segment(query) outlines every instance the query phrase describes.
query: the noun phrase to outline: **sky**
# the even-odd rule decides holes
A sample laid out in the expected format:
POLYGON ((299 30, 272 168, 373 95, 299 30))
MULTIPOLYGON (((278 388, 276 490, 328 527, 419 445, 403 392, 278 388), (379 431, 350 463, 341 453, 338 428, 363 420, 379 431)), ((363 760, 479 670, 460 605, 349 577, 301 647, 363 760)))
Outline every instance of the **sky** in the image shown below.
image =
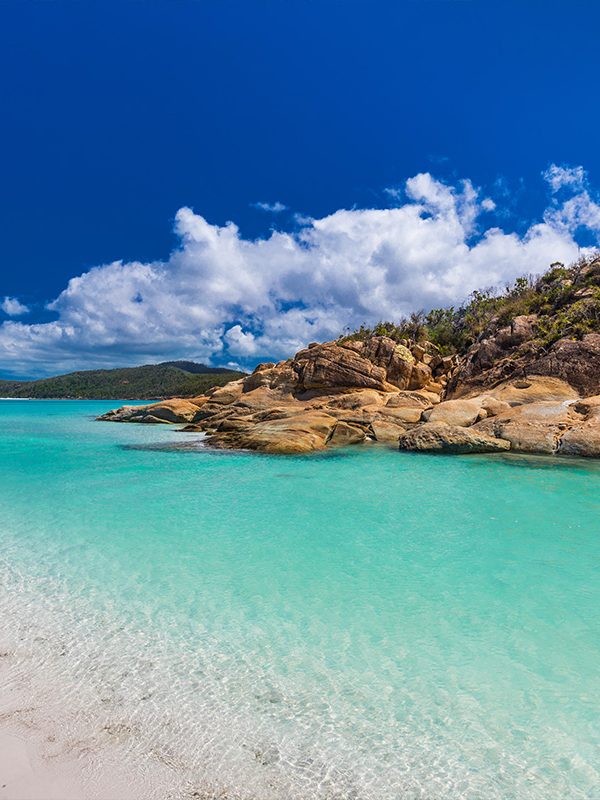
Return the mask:
POLYGON ((288 357, 309 341, 332 339, 348 328, 443 305, 460 305, 474 289, 503 285, 522 274, 539 274, 555 259, 567 263, 600 243, 600 177, 598 59, 592 33, 600 29, 600 3, 571 0, 285 0, 2 0, 0 14, 0 377, 30 378, 90 367, 126 366, 182 358, 249 369, 261 361, 288 357))

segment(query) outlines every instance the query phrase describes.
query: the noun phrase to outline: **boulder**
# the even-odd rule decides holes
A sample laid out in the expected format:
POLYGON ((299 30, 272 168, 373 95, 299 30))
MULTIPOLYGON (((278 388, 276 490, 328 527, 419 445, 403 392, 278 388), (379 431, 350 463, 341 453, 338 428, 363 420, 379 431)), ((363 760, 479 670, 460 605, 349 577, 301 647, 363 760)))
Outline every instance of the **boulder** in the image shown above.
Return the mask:
POLYGON ((495 336, 495 343, 501 348, 506 349, 515 347, 533 338, 537 331, 537 327, 538 317, 534 313, 533 315, 520 315, 514 318, 508 327, 498 330, 495 336))
POLYGON ((428 416, 428 422, 433 423, 445 423, 449 425, 467 427, 476 422, 480 415, 482 404, 481 399, 468 399, 464 400, 458 399, 442 402, 438 405, 434 406, 428 416))
POLYGON ((431 394, 421 391, 401 391, 388 396, 386 403, 386 408, 398 408, 402 407, 423 409, 428 408, 432 405, 431 394))
POLYGON ((550 376, 561 379, 577 389, 581 395, 596 395, 600 390, 600 334, 591 333, 584 336, 579 342, 568 339, 561 339, 554 344, 548 353, 539 358, 528 367, 528 375, 539 375, 550 376))
POLYGON ((397 445, 399 438, 406 430, 403 426, 391 421, 387 419, 375 419, 371 424, 371 428, 376 441, 383 443, 388 443, 397 445))
POLYGON ((559 440, 557 452, 563 455, 583 457, 592 457, 596 458, 600 457, 600 420, 594 419, 585 422, 566 431, 559 440))
POLYGON ((365 429, 340 420, 335 426, 331 435, 327 443, 331 446, 347 446, 365 441, 366 437, 365 429))
POLYGON ((186 399, 175 398, 151 404, 136 406, 125 406, 101 415, 98 419, 104 421, 152 423, 188 423, 196 421, 201 408, 190 400, 186 399))
POLYGON ((584 421, 565 431, 560 440, 558 452, 563 455, 586 457, 600 457, 600 396, 596 395, 570 404, 571 408, 577 413, 584 416, 584 421))
POLYGON ((241 449, 249 449, 276 454, 294 454, 305 453, 324 449, 338 422, 335 418, 318 411, 306 411, 289 417, 257 422, 248 430, 231 433, 217 433, 208 437, 208 442, 214 446, 241 449))
POLYGON ((523 452, 552 454, 558 451, 562 437, 566 430, 582 422, 584 418, 566 403, 554 402, 534 402, 515 407, 501 414, 476 424, 473 430, 510 441, 513 450, 523 452))
POLYGON ((428 422, 402 435, 399 440, 399 449, 413 451, 462 454, 501 452, 510 450, 510 442, 500 439, 482 432, 460 426, 428 422))
POLYGON ((491 417, 496 416, 509 410, 511 406, 506 400, 499 399, 493 396, 483 396, 481 399, 481 407, 486 413, 487 417, 491 417))
POLYGON ((390 407, 387 406, 376 410, 375 414, 377 418, 402 425, 416 424, 420 421, 424 412, 422 406, 390 407))
POLYGON ((563 401, 576 399, 580 394, 568 383, 559 378, 537 376, 531 375, 526 378, 514 379, 504 382, 489 390, 489 395, 497 400, 506 402, 511 406, 515 406, 533 402, 552 401, 563 401))
POLYGON ((244 388, 245 379, 241 379, 236 381, 232 381, 223 386, 210 391, 209 400, 211 403, 224 404, 229 404, 234 402, 239 399, 244 388))
POLYGON ((340 346, 336 343, 329 343, 301 351, 295 357, 292 366, 298 377, 299 391, 315 389, 321 390, 341 387, 350 388, 368 388, 384 391, 388 388, 385 369, 353 350, 340 346))
POLYGON ((341 409, 358 409, 367 406, 377 406, 385 403, 387 395, 381 393, 374 390, 367 389, 363 390, 359 390, 330 397, 326 406, 341 409))
POLYGON ((432 372, 429 366, 422 362, 418 362, 412 365, 408 387, 410 390, 417 390, 423 388, 431 383, 432 376, 432 372))

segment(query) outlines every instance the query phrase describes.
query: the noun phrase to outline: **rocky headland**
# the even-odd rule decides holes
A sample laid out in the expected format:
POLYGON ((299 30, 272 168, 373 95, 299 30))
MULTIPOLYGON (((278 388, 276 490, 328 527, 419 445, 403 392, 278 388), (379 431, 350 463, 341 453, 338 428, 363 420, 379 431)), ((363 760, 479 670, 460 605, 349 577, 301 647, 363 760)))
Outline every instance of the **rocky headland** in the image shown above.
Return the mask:
POLYGON ((208 443, 217 448, 257 450, 268 453, 305 453, 333 447, 379 442, 405 450, 457 453, 501 452, 506 451, 600 457, 600 312, 600 261, 597 257, 567 268, 558 265, 535 282, 517 284, 499 300, 479 294, 477 325, 482 329, 473 336, 473 303, 451 320, 455 337, 471 333, 461 351, 445 355, 438 327, 413 325, 403 329, 364 331, 327 343, 312 343, 285 362, 259 364, 252 374, 189 399, 174 399, 143 406, 126 406, 103 415, 100 420, 127 422, 184 424, 183 430, 205 431, 208 443), (403 330, 415 333, 413 338, 402 338, 403 330), (439 343, 425 337, 428 331, 439 343))

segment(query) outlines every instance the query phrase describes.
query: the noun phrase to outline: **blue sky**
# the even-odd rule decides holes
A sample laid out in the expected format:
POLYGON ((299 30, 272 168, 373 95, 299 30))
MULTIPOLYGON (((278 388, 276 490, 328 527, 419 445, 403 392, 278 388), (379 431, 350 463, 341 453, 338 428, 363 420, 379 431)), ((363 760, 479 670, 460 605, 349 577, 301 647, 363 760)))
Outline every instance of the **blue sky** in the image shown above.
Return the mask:
POLYGON ((93 2, 6 0, 0 5, 1 170, 0 251, 0 374, 28 376, 91 365, 131 364, 179 356, 248 366, 267 357, 284 357, 307 339, 331 336, 341 327, 461 299, 474 287, 509 280, 521 271, 539 272, 553 256, 565 258, 599 241, 595 186, 600 186, 598 63, 592 33, 600 28, 600 5, 595 2, 497 2, 493 0, 333 1, 128 0, 93 2))

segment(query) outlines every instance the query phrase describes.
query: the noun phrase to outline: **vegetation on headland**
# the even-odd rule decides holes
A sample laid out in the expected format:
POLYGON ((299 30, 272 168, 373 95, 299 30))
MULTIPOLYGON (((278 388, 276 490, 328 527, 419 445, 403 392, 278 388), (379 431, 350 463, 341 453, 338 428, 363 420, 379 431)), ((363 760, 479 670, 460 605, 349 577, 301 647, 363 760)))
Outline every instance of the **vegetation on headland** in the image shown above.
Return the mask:
POLYGON ((562 338, 579 339, 587 333, 600 331, 600 253, 581 258, 568 267, 556 261, 541 277, 523 276, 501 290, 491 288, 473 292, 465 303, 459 307, 439 308, 428 312, 418 311, 396 322, 382 321, 372 327, 363 325, 348 335, 341 336, 341 340, 364 340, 373 335, 386 335, 400 343, 428 341, 436 345, 444 355, 462 353, 483 335, 490 334, 507 325, 517 316, 535 314, 537 318, 537 343, 545 347, 562 338))
POLYGON ((49 378, 31 381, 0 380, 0 396, 14 398, 69 399, 156 399, 175 396, 182 397, 194 397, 202 394, 212 387, 223 385, 244 375, 239 371, 209 367, 189 361, 175 361, 129 368, 81 371, 49 378))

